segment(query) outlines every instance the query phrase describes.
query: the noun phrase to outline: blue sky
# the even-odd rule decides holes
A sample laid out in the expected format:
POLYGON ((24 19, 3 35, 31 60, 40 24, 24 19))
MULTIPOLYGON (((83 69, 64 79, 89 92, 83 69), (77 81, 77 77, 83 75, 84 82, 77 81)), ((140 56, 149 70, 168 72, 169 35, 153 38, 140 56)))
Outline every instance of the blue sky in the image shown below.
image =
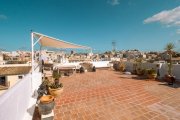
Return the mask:
POLYGON ((154 51, 158 50, 159 51, 163 50, 165 45, 169 42, 175 42, 177 50, 180 45, 178 41, 180 38, 180 0, 0 0, 0 47, 7 50, 30 49, 30 30, 31 30, 70 42, 71 42, 92 47, 96 51, 103 51, 112 49, 112 41, 116 41, 116 47, 118 50, 127 49, 137 49, 145 51, 149 51, 150 50, 154 51))

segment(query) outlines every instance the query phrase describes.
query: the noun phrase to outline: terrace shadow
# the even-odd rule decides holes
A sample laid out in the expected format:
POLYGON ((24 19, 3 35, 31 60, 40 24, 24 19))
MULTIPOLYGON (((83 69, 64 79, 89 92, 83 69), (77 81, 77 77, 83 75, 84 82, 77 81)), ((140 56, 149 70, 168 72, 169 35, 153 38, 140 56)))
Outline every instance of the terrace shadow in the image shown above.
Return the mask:
POLYGON ((180 88, 180 83, 179 82, 175 82, 173 85, 169 85, 166 81, 165 83, 161 83, 157 85, 161 85, 173 88, 180 88))
POLYGON ((148 81, 149 79, 145 76, 134 76, 136 77, 132 77, 132 79, 137 80, 144 80, 148 81))
POLYGON ((131 79, 136 80, 150 80, 146 78, 148 77, 144 76, 130 75, 122 74, 119 78, 131 79))

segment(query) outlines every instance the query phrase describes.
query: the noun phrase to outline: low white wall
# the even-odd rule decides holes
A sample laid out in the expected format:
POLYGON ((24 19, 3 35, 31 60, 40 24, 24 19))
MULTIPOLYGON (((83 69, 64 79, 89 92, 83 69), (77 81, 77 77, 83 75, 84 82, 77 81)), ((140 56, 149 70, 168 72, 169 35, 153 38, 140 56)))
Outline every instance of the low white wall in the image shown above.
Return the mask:
POLYGON ((31 89, 32 87, 31 93, 31 97, 29 99, 29 103, 27 109, 26 107, 26 111, 25 111, 23 120, 32 120, 33 115, 35 107, 35 106, 37 99, 37 95, 38 97, 37 91, 39 87, 42 82, 42 73, 39 72, 35 72, 33 75, 32 84, 31 89))
MULTIPOLYGON (((158 64, 152 63, 142 63, 141 66, 141 68, 145 69, 149 69, 152 68, 156 70, 157 69, 156 65, 158 64)), ((124 62, 126 66, 126 70, 130 72, 134 71, 133 70, 133 63, 131 62, 125 61, 127 62, 124 62)), ((139 66, 140 65, 137 65, 137 69, 139 66)))
POLYGON ((174 66, 173 64, 173 69, 172 70, 173 74, 176 78, 177 79, 180 81, 180 64, 175 64, 174 66))
POLYGON ((160 76, 162 79, 165 75, 166 74, 168 73, 168 68, 167 64, 162 64, 159 70, 160 76))
MULTIPOLYGON (((177 78, 175 79, 180 80, 180 64, 174 64, 172 68, 172 74, 177 78)), ((167 64, 162 64, 161 62, 159 70, 160 76, 161 78, 165 76, 164 75, 168 73, 168 68, 167 64)), ((154 63, 142 63, 141 65, 143 69, 147 69, 154 68, 155 70, 159 69, 155 66, 158 64, 154 63)), ((131 62, 124 62, 126 66, 126 70, 130 72, 134 71, 133 70, 133 63, 131 62)))
POLYGON ((33 74, 32 85, 32 89, 33 91, 37 91, 39 87, 42 82, 42 73, 38 72, 36 72, 33 74))
POLYGON ((0 96, 0 120, 22 120, 23 118, 23 116, 28 106, 28 103, 31 96, 31 76, 29 75, 28 74, 25 78, 20 81, 14 86, 6 91, 5 93, 0 96))
POLYGON ((109 62, 111 61, 98 61, 94 62, 91 62, 93 65, 94 66, 97 68, 110 67, 109 62))
MULTIPOLYGON (((93 64, 93 66, 95 66, 97 68, 110 67, 110 66, 109 62, 111 61, 96 61, 92 62, 89 62, 93 64)), ((77 67, 77 65, 78 67, 80 63, 84 63, 82 62, 74 62, 72 63, 68 63, 60 64, 56 64, 55 67, 62 67, 60 66, 64 67, 69 66, 73 66, 73 65, 77 67)))
POLYGON ((35 79, 31 82, 31 79, 32 75, 30 74, 27 75, 21 80, 11 88, 10 88, 5 92, 1 95, 0 96, 0 120, 31 120, 33 115, 32 112, 30 113, 29 111, 34 111, 34 106, 35 102, 31 102, 30 103, 31 99, 36 99, 36 97, 32 97, 34 90, 38 88, 39 84, 41 81, 41 73, 35 73, 34 76, 35 79), (30 83, 34 82, 33 83, 33 84, 30 83), (29 107, 30 106, 32 107, 29 107))

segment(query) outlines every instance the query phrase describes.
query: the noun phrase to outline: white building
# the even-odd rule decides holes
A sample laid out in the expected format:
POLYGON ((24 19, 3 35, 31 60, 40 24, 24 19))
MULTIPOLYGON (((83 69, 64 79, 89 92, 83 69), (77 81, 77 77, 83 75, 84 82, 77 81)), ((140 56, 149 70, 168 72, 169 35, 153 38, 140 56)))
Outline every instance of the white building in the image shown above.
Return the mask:
POLYGON ((3 55, 4 54, 0 53, 0 65, 4 65, 5 63, 4 58, 3 60, 3 55))

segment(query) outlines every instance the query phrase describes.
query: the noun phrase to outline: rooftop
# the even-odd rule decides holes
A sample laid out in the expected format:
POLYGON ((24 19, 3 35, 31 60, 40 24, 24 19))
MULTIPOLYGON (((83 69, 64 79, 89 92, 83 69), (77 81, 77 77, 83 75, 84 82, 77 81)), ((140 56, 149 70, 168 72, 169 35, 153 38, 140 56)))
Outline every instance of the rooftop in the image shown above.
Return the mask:
POLYGON ((5 66, 1 67, 0 65, 0 76, 13 75, 17 75, 26 74, 30 72, 31 68, 31 66, 15 66, 11 65, 13 66, 5 66))
MULTIPOLYGON (((166 120, 171 119, 176 120, 180 119, 180 84, 176 82, 175 87, 169 86, 166 83, 157 81, 151 80, 140 79, 133 75, 127 75, 121 74, 112 70, 98 70, 95 72, 89 72, 82 74, 73 74, 72 76, 68 77, 61 78, 61 81, 64 85, 64 90, 62 94, 56 101, 56 105, 54 110, 55 116, 55 120, 108 120, 161 120, 166 120)), ((38 117, 35 113, 34 120, 38 120, 38 117)))

